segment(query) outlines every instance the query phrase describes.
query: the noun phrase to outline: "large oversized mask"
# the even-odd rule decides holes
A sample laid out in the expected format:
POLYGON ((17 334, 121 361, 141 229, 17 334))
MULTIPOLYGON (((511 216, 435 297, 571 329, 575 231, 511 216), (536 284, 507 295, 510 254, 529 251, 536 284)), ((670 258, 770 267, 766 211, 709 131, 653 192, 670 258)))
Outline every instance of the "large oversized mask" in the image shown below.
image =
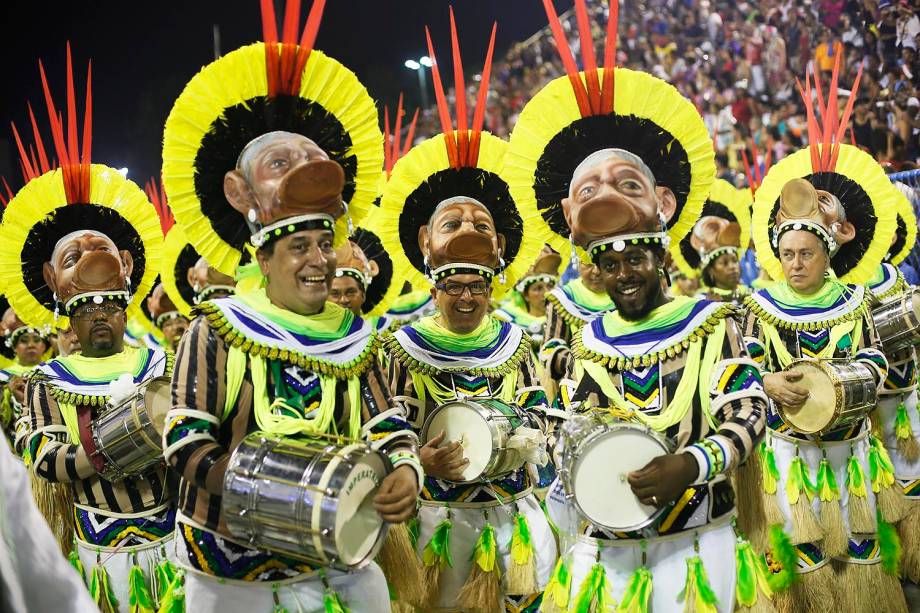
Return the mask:
POLYGON ((222 273, 209 265, 206 259, 201 256, 194 266, 190 267, 187 271, 187 279, 189 284, 193 289, 198 297, 202 297, 202 294, 210 295, 217 291, 224 291, 225 295, 233 292, 236 284, 234 278, 222 273))
POLYGON ((350 276, 356 279, 365 290, 380 271, 377 263, 368 259, 362 249, 356 244, 353 241, 349 240, 336 251, 337 255, 336 277, 350 276))
POLYGON ((419 246, 429 265, 433 269, 449 264, 471 264, 488 268, 497 271, 501 266, 501 260, 505 247, 505 237, 497 232, 493 217, 485 205, 471 198, 461 196, 446 200, 438 205, 431 217, 429 223, 419 229, 419 246))
POLYGON ((231 206, 244 215, 252 228, 263 228, 284 220, 309 216, 323 217, 333 221, 345 213, 345 204, 341 195, 345 185, 345 174, 341 165, 329 159, 329 155, 312 140, 302 135, 290 132, 275 131, 265 134, 251 141, 241 152, 235 169, 225 173, 224 193, 231 206))
POLYGON ((807 179, 797 178, 789 181, 784 185, 780 194, 780 206, 776 216, 773 245, 775 249, 782 234, 790 230, 805 230, 816 234, 828 248, 829 253, 834 254, 841 245, 852 240, 855 236, 855 226, 846 220, 844 208, 837 197, 827 191, 817 190, 807 179))
POLYGON ((59 302, 64 304, 65 313, 69 313, 77 298, 84 296, 98 296, 123 293, 126 298, 129 291, 128 281, 133 269, 133 258, 127 250, 119 251, 109 237, 99 232, 88 230, 82 230, 68 234, 59 240, 52 253, 51 260, 43 265, 43 276, 45 281, 56 295, 59 302))
POLYGON ((691 246, 700 254, 702 260, 708 255, 724 248, 740 248, 741 225, 719 216, 708 215, 701 218, 695 225, 690 237, 691 246))
POLYGON ((662 231, 662 221, 666 225, 675 214, 676 200, 674 193, 666 187, 658 187, 652 173, 639 157, 626 151, 615 149, 606 149, 591 154, 574 170, 568 197, 562 200, 563 211, 574 241, 579 246, 586 247, 594 241, 618 235, 662 231))

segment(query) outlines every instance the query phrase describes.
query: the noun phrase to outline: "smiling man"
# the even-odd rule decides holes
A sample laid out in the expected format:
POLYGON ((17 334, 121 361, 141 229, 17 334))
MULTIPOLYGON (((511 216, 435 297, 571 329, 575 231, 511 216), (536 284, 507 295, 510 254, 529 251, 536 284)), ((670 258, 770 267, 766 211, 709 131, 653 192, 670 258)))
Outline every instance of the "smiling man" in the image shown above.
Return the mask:
MULTIPOLYGON (((200 176, 192 192, 176 191, 189 167, 164 165, 164 184, 190 242, 218 271, 231 274, 244 249, 255 247, 255 258, 264 281, 260 288, 202 302, 192 311, 197 315, 178 347, 171 409, 166 418, 165 457, 181 476, 177 556, 186 573, 186 609, 230 613, 273 609, 389 612, 389 594, 382 570, 374 561, 344 573, 307 548, 290 554, 269 551, 230 529, 226 512, 225 473, 240 443, 253 431, 298 442, 315 440, 368 441, 388 456, 393 468, 365 500, 394 533, 413 514, 422 474, 417 455, 417 438, 392 402, 377 358, 378 340, 373 325, 327 299, 336 269, 336 245, 347 240, 348 215, 361 215, 371 204, 382 165, 382 141, 372 100, 352 72, 322 53, 298 46, 294 40, 284 48, 303 58, 301 72, 286 69, 279 76, 267 42, 236 50, 202 69, 176 102, 166 126, 164 159, 208 160, 208 167, 220 170, 200 176), (218 136, 219 145, 204 136, 193 152, 186 149, 185 131, 200 124, 202 99, 214 122, 206 131, 218 136), (254 98, 245 73, 262 74, 261 93, 254 98), (178 214, 183 197, 190 216, 184 219, 178 214), (226 95, 212 87, 215 78, 223 83, 226 95), (237 102, 249 98, 244 109, 237 102)), ((404 558, 394 557, 401 570, 414 567, 409 547, 404 558)), ((254 489, 249 498, 263 503, 254 489)))

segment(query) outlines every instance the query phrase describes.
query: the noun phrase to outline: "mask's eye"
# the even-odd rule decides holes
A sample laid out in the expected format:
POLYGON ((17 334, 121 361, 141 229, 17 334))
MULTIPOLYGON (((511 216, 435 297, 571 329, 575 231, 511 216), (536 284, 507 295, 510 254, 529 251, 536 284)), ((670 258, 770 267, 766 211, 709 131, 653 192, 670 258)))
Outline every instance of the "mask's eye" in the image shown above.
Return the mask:
POLYGON ((580 198, 587 198, 591 196, 595 191, 595 186, 590 184, 584 186, 580 189, 578 194, 580 198))

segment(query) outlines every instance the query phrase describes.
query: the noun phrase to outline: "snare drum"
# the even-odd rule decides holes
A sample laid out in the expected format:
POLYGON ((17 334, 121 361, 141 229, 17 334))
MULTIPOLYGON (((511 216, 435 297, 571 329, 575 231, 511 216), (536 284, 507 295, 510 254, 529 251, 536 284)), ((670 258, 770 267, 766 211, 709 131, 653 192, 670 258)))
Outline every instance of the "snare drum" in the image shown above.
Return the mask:
POLYGON ((872 317, 878 334, 886 353, 890 355, 907 348, 920 344, 920 288, 912 288, 899 295, 892 298, 876 306, 872 311, 872 317))
POLYGON ((421 432, 422 444, 437 436, 443 429, 446 441, 460 441, 464 454, 469 463, 462 472, 463 483, 486 479, 492 479, 511 472, 523 466, 524 462, 517 451, 506 448, 508 441, 518 427, 525 424, 520 409, 494 398, 469 398, 444 403, 433 410, 426 419, 421 432))
POLYGON ((105 458, 105 466, 101 474, 105 479, 115 480, 144 473, 163 462, 162 437, 166 414, 171 407, 170 378, 164 376, 151 379, 140 385, 134 395, 120 403, 103 411, 89 426, 97 452, 105 458))
POLYGON ((875 407, 877 396, 877 387, 872 369, 862 362, 845 360, 803 360, 794 360, 785 371, 801 373, 803 378, 795 384, 809 390, 809 397, 802 406, 796 409, 789 408, 777 403, 779 413, 783 420, 795 431, 802 434, 816 434, 849 425, 862 419, 875 407))
POLYGON ((652 524, 666 509, 643 504, 634 494, 627 480, 628 474, 644 467, 654 458, 671 453, 673 446, 666 438, 654 430, 640 423, 626 422, 612 422, 596 415, 574 417, 563 425, 561 438, 563 442, 559 476, 568 496, 582 516, 595 525, 616 531, 635 531, 652 524))
POLYGON ((386 525, 373 506, 373 498, 381 482, 392 469, 388 457, 363 443, 322 436, 300 439, 286 438, 258 432, 246 436, 231 456, 223 484, 222 508, 229 532, 256 548, 274 551, 312 563, 347 570, 363 567, 375 557, 386 535, 386 525))

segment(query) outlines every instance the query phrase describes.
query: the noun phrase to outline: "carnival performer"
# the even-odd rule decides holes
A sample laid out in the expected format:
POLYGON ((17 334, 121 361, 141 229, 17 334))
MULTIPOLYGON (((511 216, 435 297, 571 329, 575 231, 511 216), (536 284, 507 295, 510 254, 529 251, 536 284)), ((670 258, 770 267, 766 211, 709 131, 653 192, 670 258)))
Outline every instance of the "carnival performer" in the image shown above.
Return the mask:
MULTIPOLYGON (((23 157, 22 162, 31 178, 6 208, 0 244, 0 266, 11 306, 31 326, 72 325, 83 352, 47 361, 32 372, 26 391, 31 427, 27 444, 35 474, 48 481, 69 484, 74 499, 69 519, 54 517, 54 521, 72 521, 76 544, 70 560, 83 575, 98 606, 103 612, 153 609, 165 598, 172 571, 166 556, 166 544, 172 539, 175 511, 165 486, 165 470, 156 449, 150 454, 151 468, 136 474, 123 474, 93 434, 94 422, 105 409, 130 396, 150 378, 170 375, 172 359, 164 352, 123 346, 126 310, 136 311, 139 299, 148 292, 159 265, 161 237, 156 213, 142 191, 112 168, 90 162, 91 135, 84 131, 82 149, 75 134, 65 140, 62 116, 56 111, 46 79, 42 78, 59 169, 49 170, 44 152, 36 169, 23 157)), ((67 123, 91 126, 88 116, 81 122, 74 114, 75 94, 68 46, 67 123)), ((91 108, 91 96, 87 94, 87 114, 91 108)), ((35 149, 45 152, 40 139, 35 149)))
MULTIPOLYGON (((774 164, 756 192, 753 215, 754 240, 759 263, 777 283, 753 293, 746 301, 745 337, 751 354, 763 364, 765 390, 773 402, 767 417, 767 432, 761 458, 763 512, 749 515, 750 530, 768 542, 770 563, 777 587, 784 588, 776 601, 783 611, 825 611, 828 602, 836 602, 844 610, 907 610, 897 575, 898 536, 890 524, 901 517, 901 500, 894 488, 893 467, 883 444, 871 434, 865 408, 842 406, 818 386, 818 380, 834 381, 839 368, 847 371, 846 377, 871 390, 869 409, 874 405, 875 388, 887 378, 888 364, 881 350, 869 312, 869 295, 863 283, 875 272, 890 246, 895 226, 895 208, 889 204, 891 186, 879 165, 859 149, 839 142, 849 117, 836 115, 836 79, 832 80, 826 108, 820 108, 825 124, 819 128, 812 104, 810 78, 803 94, 808 110, 810 146, 774 164)), ((742 499, 756 500, 754 492, 744 492, 742 499)))
POLYGON ((535 360, 535 366, 539 367, 537 351, 542 344, 544 331, 546 324, 547 296, 556 286, 562 260, 561 256, 546 245, 529 271, 516 284, 509 297, 503 301, 493 314, 499 319, 513 323, 528 333, 534 344, 533 356, 535 360))
POLYGON ((682 271, 689 276, 697 276, 703 281, 699 296, 710 300, 732 302, 739 305, 750 292, 740 281, 740 261, 750 241, 750 203, 745 191, 739 190, 723 179, 715 179, 709 197, 704 205, 701 218, 695 224, 692 231, 670 250, 672 257, 682 271))
MULTIPOLYGON (((901 540, 900 575, 920 584, 920 416, 917 411, 917 362, 915 348, 909 346, 890 351, 883 343, 889 367, 886 379, 879 391, 877 415, 873 415, 872 422, 891 457, 897 482, 906 503, 905 516, 896 526, 901 540)), ((893 186, 888 204, 894 203, 897 211, 897 228, 883 262, 866 284, 875 299, 880 302, 907 300, 912 307, 913 299, 903 275, 897 267, 911 251, 916 241, 917 220, 910 202, 899 189, 893 186)))
POLYGON ((189 321, 186 316, 181 313, 166 292, 164 284, 160 282, 155 286, 146 301, 148 310, 153 318, 155 325, 162 333, 166 349, 175 352, 179 342, 189 327, 189 321))
MULTIPOLYGON (((612 3, 604 67, 595 69, 586 5, 576 1, 583 58, 589 68, 579 73, 552 3, 546 5, 554 40, 569 74, 551 82, 525 106, 512 134, 508 168, 514 168, 513 191, 524 204, 535 203, 545 220, 564 218, 573 242, 596 265, 616 309, 586 323, 572 339, 571 352, 581 373, 572 403, 580 414, 563 426, 557 464, 561 476, 551 489, 545 504, 560 536, 560 560, 544 596, 543 611, 610 610, 616 605, 626 611, 732 611, 736 603, 749 607, 767 596, 756 585, 767 569, 733 530, 734 499, 728 474, 746 458, 762 435, 766 402, 757 365, 747 358, 732 305, 689 297, 671 298, 666 289, 667 242, 681 239, 696 223, 714 175, 714 156, 707 130, 692 104, 669 85, 649 75, 613 66, 611 47, 616 41, 617 3, 612 3), (674 452, 660 455, 638 470, 621 474, 613 463, 591 481, 595 495, 625 478, 638 502, 655 512, 635 530, 615 531, 592 522, 568 496, 575 495, 573 466, 565 458, 578 458, 584 423, 610 428, 634 424, 674 452)), ((627 501, 611 499, 605 507, 611 511, 627 501)))
MULTIPOLYGON (((247 240, 255 247, 264 287, 199 304, 195 320, 178 348, 172 408, 166 419, 164 456, 181 475, 177 548, 178 561, 187 571, 185 588, 187 609, 253 612, 277 610, 389 611, 388 584, 376 563, 346 573, 318 560, 320 555, 271 553, 251 546, 248 537, 231 532, 223 509, 225 472, 235 451, 248 434, 298 441, 332 435, 373 441, 389 456, 394 469, 379 483, 371 514, 396 525, 412 516, 422 476, 414 436, 399 409, 393 407, 376 357, 377 337, 371 325, 327 300, 336 265, 335 247, 347 240, 348 215, 359 219, 372 203, 382 163, 382 141, 373 102, 352 72, 312 47, 324 5, 314 2, 299 45, 294 26, 285 29, 281 42, 275 39, 275 16, 271 3, 263 3, 263 24, 269 40, 239 49, 206 66, 189 82, 170 113, 164 132, 164 182, 171 206, 190 241, 211 265, 227 274, 234 271, 247 240), (210 174, 197 174, 191 169, 206 158, 210 174)), ((403 573, 415 562, 406 534, 404 558, 395 560, 403 573)), ((298 1, 287 6, 289 21, 296 22, 298 1)))
MULTIPOLYGON (((533 484, 524 462, 547 462, 542 426, 546 400, 532 369, 529 339, 521 328, 488 315, 490 299, 508 288, 529 266, 542 244, 530 233, 501 173, 508 144, 481 129, 495 32, 493 28, 473 123, 467 128, 465 110, 458 111, 459 131, 452 127, 437 62, 433 67, 442 133, 417 145, 396 164, 382 197, 384 244, 395 259, 397 274, 418 283, 427 277, 438 313, 407 324, 385 336, 384 344, 389 351, 389 380, 395 398, 410 407, 410 423, 419 432, 443 404, 464 399, 500 402, 515 426, 506 445, 521 460, 492 474, 466 474, 465 469, 483 461, 479 443, 451 439, 445 430, 427 430, 427 441, 420 451, 426 478, 420 501, 417 549, 425 567, 427 598, 422 608, 427 611, 535 611, 555 561, 555 538, 533 492, 533 484)), ((451 10, 452 45, 456 76, 461 79, 460 52, 451 10)), ((429 37, 429 56, 435 57, 429 37)), ((465 91, 461 80, 455 91, 465 91)))
POLYGON ((0 341, 3 345, 2 352, 12 362, 0 370, 0 384, 4 385, 0 405, 0 424, 15 452, 19 455, 23 454, 28 427, 29 416, 23 409, 25 402, 25 389, 29 373, 41 362, 49 347, 47 336, 38 328, 24 324, 12 308, 7 308, 0 321, 3 337, 0 341))

